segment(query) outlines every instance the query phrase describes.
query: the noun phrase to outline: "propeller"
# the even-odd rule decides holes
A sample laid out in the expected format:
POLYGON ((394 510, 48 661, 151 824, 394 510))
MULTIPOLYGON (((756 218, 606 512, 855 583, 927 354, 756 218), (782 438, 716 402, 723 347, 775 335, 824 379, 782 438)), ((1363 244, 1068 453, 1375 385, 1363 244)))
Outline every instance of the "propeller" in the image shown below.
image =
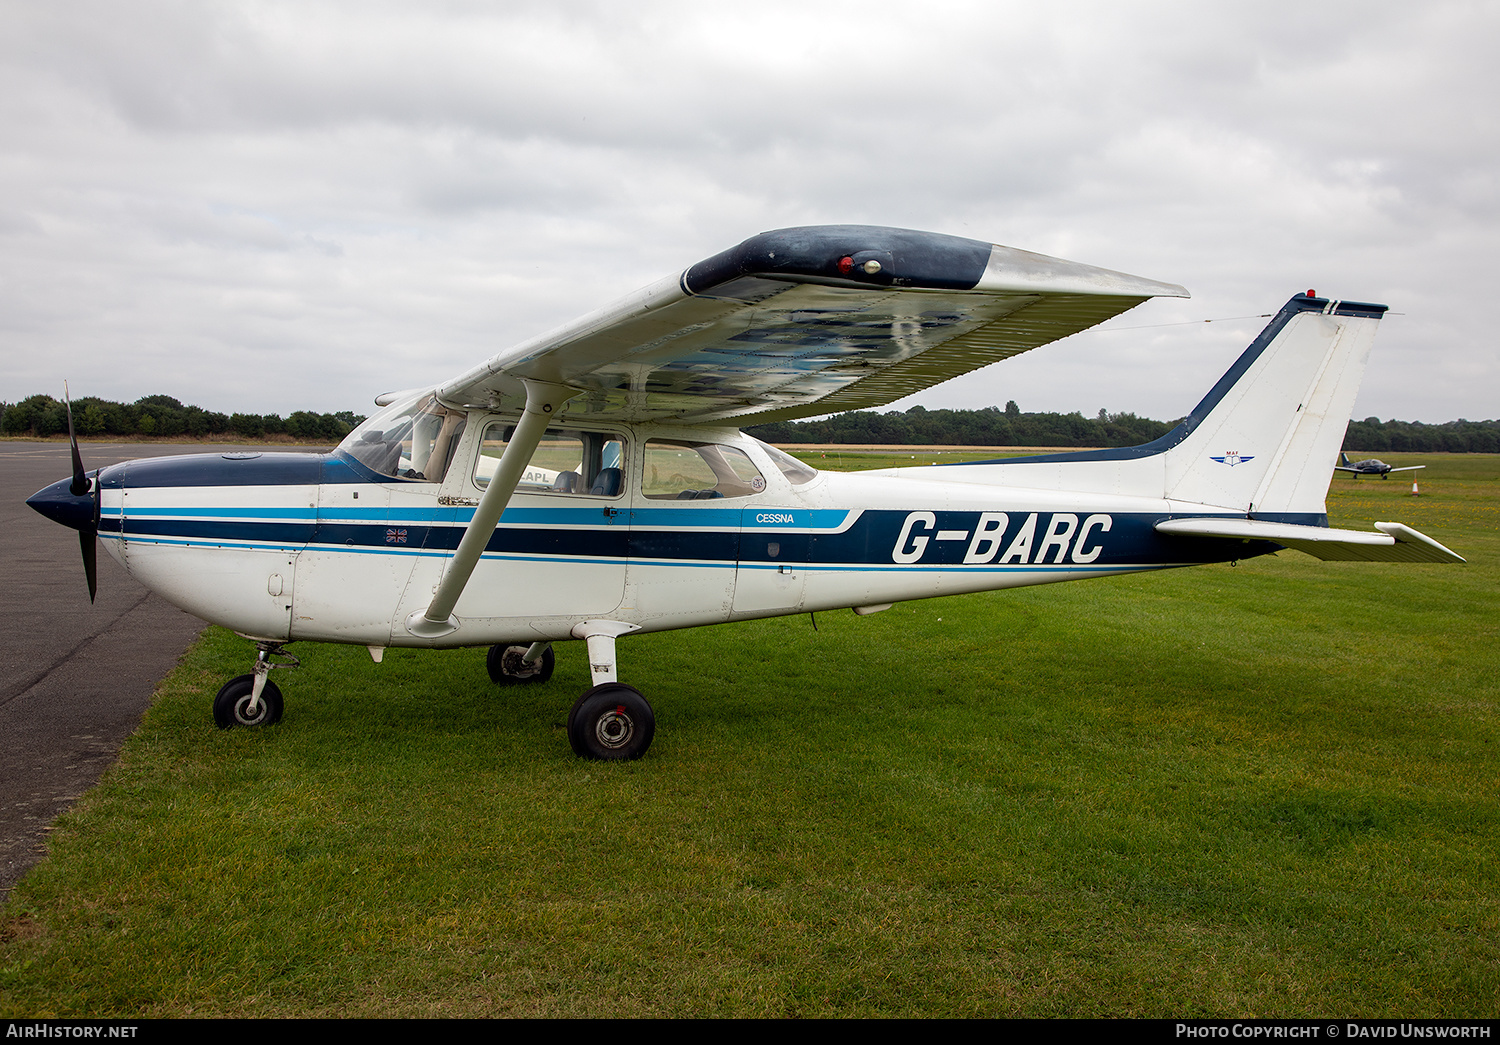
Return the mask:
POLYGON ((68 491, 75 497, 90 496, 92 510, 86 523, 78 527, 80 548, 91 604, 95 601, 97 589, 97 540, 100 512, 99 498, 96 490, 98 470, 95 471, 95 481, 92 486, 83 466, 74 427, 68 386, 65 381, 65 408, 67 417, 72 461, 74 474, 68 491))

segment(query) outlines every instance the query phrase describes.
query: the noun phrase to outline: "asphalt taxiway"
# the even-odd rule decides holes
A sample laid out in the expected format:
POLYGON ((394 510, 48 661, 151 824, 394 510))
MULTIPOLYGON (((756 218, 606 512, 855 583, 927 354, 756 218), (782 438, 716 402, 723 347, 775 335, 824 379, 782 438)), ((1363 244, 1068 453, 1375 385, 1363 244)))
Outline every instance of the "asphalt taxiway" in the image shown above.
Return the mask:
MULTIPOLYGON (((100 777, 143 716, 155 687, 205 625, 136 583, 101 547, 98 553, 98 601, 90 605, 77 533, 42 517, 24 504, 26 497, 73 472, 67 442, 0 442, 0 522, 7 565, 0 609, 5 639, 0 644, 0 890, 1 902, 19 878, 45 854, 45 835, 54 819, 100 777)), ((221 451, 237 447, 163 444, 97 443, 80 446, 84 467, 91 469, 134 458, 221 451)))

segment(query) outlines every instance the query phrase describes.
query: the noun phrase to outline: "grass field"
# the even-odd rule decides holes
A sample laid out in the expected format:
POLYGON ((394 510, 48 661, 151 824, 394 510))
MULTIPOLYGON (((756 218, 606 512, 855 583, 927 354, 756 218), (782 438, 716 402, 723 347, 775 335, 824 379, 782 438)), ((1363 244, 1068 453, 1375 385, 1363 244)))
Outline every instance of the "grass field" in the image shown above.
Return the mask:
MULTIPOLYGON (((570 755, 562 719, 588 679, 581 644, 561 645, 552 684, 501 691, 487 682, 482 651, 392 652, 376 667, 361 649, 298 647, 306 667, 282 680, 289 711, 270 731, 219 733, 207 705, 222 680, 247 669, 248 643, 212 629, 169 678, 117 766, 56 825, 49 856, 0 909, 0 1011, 6 1016, 546 1015, 995 1016, 1494 1016, 1500 1007, 1500 721, 1500 458, 1404 454, 1400 463, 1427 463, 1416 499, 1407 480, 1334 479, 1329 508, 1334 526, 1405 521, 1470 558, 1466 567, 1323 563, 1289 551, 1248 562, 909 604, 866 619, 843 613, 765 621, 622 640, 622 675, 649 695, 660 720, 655 747, 638 764, 587 764, 570 755)), ((810 454, 819 467, 886 466, 900 459, 831 460, 810 454)))

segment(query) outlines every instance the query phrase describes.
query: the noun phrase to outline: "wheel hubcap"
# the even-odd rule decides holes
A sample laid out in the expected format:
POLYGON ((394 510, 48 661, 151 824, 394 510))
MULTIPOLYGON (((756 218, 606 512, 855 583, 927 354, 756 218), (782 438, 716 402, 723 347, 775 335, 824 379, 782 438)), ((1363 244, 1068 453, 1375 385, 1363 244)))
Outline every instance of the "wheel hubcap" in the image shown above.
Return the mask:
POLYGON ((596 723, 596 737, 603 746, 612 749, 620 748, 629 742, 634 731, 633 722, 622 705, 600 716, 596 723))
POLYGON ((258 725, 265 719, 268 712, 268 707, 264 698, 260 701, 253 716, 249 713, 250 697, 247 695, 235 703, 235 716, 240 725, 251 726, 258 725))

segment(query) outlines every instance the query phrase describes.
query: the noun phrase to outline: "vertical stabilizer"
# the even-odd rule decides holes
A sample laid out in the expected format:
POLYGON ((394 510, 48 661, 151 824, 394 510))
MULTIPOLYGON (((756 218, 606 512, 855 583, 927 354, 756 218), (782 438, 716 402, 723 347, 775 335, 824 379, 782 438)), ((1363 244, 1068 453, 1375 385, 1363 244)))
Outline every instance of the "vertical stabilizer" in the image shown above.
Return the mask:
POLYGON ((1387 306, 1336 301, 1301 295, 1292 298, 1178 429, 1164 440, 1173 443, 1165 454, 1165 494, 1171 499, 1242 511, 1258 517, 1326 516, 1325 494, 1353 407, 1378 321, 1387 306))

